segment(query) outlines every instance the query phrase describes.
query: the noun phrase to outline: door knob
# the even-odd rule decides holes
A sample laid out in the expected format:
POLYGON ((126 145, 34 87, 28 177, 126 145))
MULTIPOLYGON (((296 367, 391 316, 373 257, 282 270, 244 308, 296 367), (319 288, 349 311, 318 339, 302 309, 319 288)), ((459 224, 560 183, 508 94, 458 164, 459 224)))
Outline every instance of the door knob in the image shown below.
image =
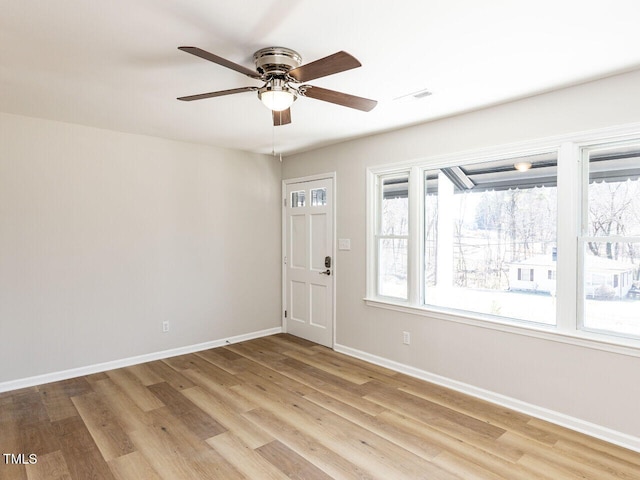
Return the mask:
POLYGON ((324 275, 331 275, 331 273, 330 269, 328 269, 325 271, 319 272, 319 274, 324 275))

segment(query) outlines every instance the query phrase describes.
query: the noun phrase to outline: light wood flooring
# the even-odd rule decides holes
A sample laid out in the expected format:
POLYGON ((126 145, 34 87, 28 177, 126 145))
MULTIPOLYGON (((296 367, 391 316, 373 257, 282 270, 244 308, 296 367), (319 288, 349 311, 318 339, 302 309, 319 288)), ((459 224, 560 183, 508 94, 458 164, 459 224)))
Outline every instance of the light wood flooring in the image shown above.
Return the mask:
POLYGON ((36 465, 7 465, 0 456, 0 479, 154 480, 209 479, 439 479, 640 479, 640 454, 586 436, 525 415, 334 352, 329 349, 283 334, 27 389, 0 394, 0 453, 37 454, 36 465))

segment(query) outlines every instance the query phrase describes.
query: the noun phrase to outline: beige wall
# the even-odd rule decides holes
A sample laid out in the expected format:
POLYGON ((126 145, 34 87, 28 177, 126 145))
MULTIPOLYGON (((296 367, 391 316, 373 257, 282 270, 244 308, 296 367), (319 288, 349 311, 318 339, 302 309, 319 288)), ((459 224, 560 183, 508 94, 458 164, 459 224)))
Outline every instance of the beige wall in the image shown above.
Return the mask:
MULTIPOLYGON (((446 119, 328 147, 286 158, 283 167, 283 178, 293 178, 332 171, 337 171, 337 238, 351 238, 351 251, 338 251, 336 264, 337 300, 336 339, 338 344, 467 384, 640 438, 640 416, 637 408, 640 397, 640 358, 602 351, 442 320, 381 309, 365 305, 365 195, 366 167, 482 148, 640 121, 640 72, 634 72, 446 119), (411 346, 402 345, 402 330, 412 332, 411 346)), ((424 108, 430 107, 426 98, 424 108)))
POLYGON ((280 326, 280 162, 271 157, 4 114, 0 114, 0 366, 0 383, 13 380, 197 344, 280 326), (162 333, 161 322, 170 321, 170 333, 162 333))

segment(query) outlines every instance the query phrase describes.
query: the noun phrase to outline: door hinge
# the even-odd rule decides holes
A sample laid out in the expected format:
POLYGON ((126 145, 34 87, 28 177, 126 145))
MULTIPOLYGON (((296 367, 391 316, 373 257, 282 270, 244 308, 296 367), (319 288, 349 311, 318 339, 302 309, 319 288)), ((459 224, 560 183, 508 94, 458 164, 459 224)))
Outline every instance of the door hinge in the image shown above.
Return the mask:
POLYGON ((285 256, 283 260, 284 265, 287 265, 288 260, 286 256, 285 256))
POLYGON ((285 310, 284 313, 284 318, 287 318, 287 310, 285 310))
POLYGON ((287 200, 285 197, 283 200, 283 206, 286 207, 287 205, 287 200))

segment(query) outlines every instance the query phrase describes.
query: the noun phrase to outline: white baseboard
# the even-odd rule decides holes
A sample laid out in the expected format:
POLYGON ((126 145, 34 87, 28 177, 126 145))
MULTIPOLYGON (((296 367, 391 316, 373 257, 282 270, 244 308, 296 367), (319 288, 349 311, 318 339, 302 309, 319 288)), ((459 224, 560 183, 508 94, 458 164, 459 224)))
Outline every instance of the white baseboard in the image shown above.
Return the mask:
POLYGON ((565 427, 640 453, 640 438, 620 432, 558 412, 541 407, 457 381, 397 362, 342 345, 334 344, 335 351, 417 378, 484 400, 494 403, 531 416, 565 427))
POLYGON ((282 326, 263 330, 198 344, 181 347, 122 359, 76 368, 29 377, 0 383, 0 393, 68 379, 101 372, 125 367, 138 364, 191 353, 262 337, 282 333, 282 326))

